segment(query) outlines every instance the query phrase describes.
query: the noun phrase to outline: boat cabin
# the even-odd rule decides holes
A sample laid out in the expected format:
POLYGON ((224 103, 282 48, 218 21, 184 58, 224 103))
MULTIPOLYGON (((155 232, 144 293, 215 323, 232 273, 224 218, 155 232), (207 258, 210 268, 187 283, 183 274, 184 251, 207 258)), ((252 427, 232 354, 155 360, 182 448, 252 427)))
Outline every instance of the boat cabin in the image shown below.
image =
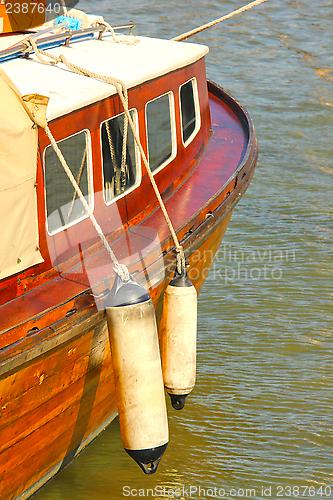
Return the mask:
MULTIPOLYGON (((205 46, 141 37, 116 35, 116 39, 106 33, 101 40, 95 38, 71 43, 67 46, 50 48, 48 52, 56 56, 63 54, 67 60, 96 74, 121 80, 127 86, 129 110, 159 188, 164 196, 170 196, 177 188, 190 170, 208 138, 210 127, 210 118, 204 57, 208 50, 205 46)), ((79 186, 104 233, 109 234, 123 231, 126 226, 136 225, 141 214, 157 201, 129 126, 126 148, 126 164, 122 174, 124 122, 124 110, 115 86, 100 80, 75 73, 61 64, 45 65, 32 53, 26 58, 16 57, 1 63, 0 67, 16 86, 22 96, 38 94, 49 98, 46 114, 48 125, 79 186)), ((38 128, 37 171, 33 189, 27 184, 23 192, 12 187, 11 205, 16 208, 16 220, 12 208, 3 213, 5 227, 15 227, 21 236, 18 245, 13 245, 13 234, 10 238, 12 251, 2 248, 0 263, 0 280, 20 273, 39 261, 33 273, 62 265, 74 257, 87 248, 98 238, 86 212, 43 129, 38 128), (37 203, 28 221, 23 215, 27 205, 32 206, 37 194, 37 203), (22 235, 27 235, 27 243, 22 243, 22 235), (39 223, 34 226, 32 218, 39 223)), ((67 271, 78 263, 72 261, 60 270, 67 271)), ((30 281, 26 291, 35 283, 30 281)), ((18 144, 11 141, 13 150, 18 144)), ((2 129, 2 135, 6 138, 6 131, 2 129)))

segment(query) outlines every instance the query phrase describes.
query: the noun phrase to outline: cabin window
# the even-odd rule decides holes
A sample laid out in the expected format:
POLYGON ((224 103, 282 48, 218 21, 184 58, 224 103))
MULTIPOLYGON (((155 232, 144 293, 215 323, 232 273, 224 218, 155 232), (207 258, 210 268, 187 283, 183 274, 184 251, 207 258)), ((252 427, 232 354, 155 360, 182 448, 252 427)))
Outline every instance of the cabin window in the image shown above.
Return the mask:
POLYGON ((148 148, 149 164, 152 171, 156 171, 164 166, 175 157, 176 148, 175 143, 174 100, 173 102, 173 95, 171 92, 161 96, 147 103, 146 108, 147 137, 148 143, 148 148))
MULTIPOLYGON (((49 233, 53 234, 81 220, 87 216, 85 209, 81 201, 78 197, 51 144, 45 149, 44 156, 45 185, 46 193, 47 224, 49 233)), ((92 199, 90 186, 92 185, 91 174, 91 169, 90 136, 88 131, 83 131, 57 143, 71 171, 88 203, 92 207, 92 199)))
POLYGON ((200 118, 197 87, 196 79, 192 79, 180 87, 180 102, 181 112, 182 134, 183 142, 185 146, 189 144, 196 134, 200 127, 200 118))
MULTIPOLYGON (((128 192, 137 186, 140 180, 139 176, 137 147, 134 140, 133 133, 128 123, 128 128, 126 152, 126 161, 122 169, 123 147, 124 121, 124 113, 119 115, 102 123, 101 130, 102 155, 103 163, 104 200, 108 204, 123 194, 128 192)), ((137 127, 137 114, 135 110, 131 110, 130 115, 137 127)))

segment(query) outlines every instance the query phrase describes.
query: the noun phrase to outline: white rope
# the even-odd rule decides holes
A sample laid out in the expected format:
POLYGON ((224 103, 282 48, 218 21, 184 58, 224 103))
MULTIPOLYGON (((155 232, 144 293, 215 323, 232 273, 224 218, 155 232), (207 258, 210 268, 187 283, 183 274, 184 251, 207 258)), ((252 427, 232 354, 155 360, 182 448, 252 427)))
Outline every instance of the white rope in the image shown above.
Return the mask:
MULTIPOLYGON (((183 248, 179 243, 177 236, 161 196, 148 162, 146 155, 144 151, 134 123, 130 115, 128 104, 128 92, 125 83, 119 79, 103 75, 97 74, 67 61, 62 54, 58 57, 39 49, 33 39, 29 39, 26 43, 31 45, 39 61, 47 65, 53 65, 61 62, 69 69, 75 73, 101 80, 114 86, 121 100, 125 113, 124 128, 129 124, 132 130, 134 138, 139 150, 148 175, 164 216, 174 242, 177 256, 177 269, 180 275, 183 267, 185 269, 186 265, 185 256, 183 248), (50 58, 51 62, 42 58, 41 54, 50 58)), ((101 229, 95 220, 100 232, 96 229, 103 242, 106 241, 101 229)), ((84 205, 88 207, 87 213, 93 215, 86 201, 84 205)), ((124 162, 124 155, 126 157, 126 152, 123 148, 122 169, 124 162)), ((111 251, 114 259, 116 258, 107 243, 107 247, 111 251)), ((77 183, 72 175, 75 184, 77 183)))
POLYGON ((129 45, 135 45, 140 42, 140 38, 138 37, 131 36, 130 38, 126 38, 122 37, 122 38, 116 36, 115 32, 111 25, 108 23, 103 19, 100 19, 92 23, 92 27, 97 27, 102 26, 105 28, 105 32, 110 31, 111 34, 114 42, 117 43, 123 43, 129 45))
POLYGON ((117 39, 115 33, 115 32, 111 25, 108 23, 103 19, 104 20, 99 20, 94 22, 92 25, 93 27, 96 26, 103 26, 105 29, 105 31, 110 31, 111 34, 114 42, 116 43, 120 43, 120 40, 117 39))
POLYGON ((190 37, 221 22, 232 17, 248 10, 268 0, 256 0, 228 14, 208 23, 176 37, 171 40, 176 41, 182 41, 190 37))
POLYGON ((165 206, 156 183, 148 161, 140 141, 140 139, 136 131, 134 123, 131 117, 124 97, 120 93, 119 95, 121 100, 124 108, 125 113, 127 116, 129 124, 132 130, 135 141, 138 147, 147 172, 159 203, 164 216, 175 244, 176 251, 177 255, 177 270, 180 275, 183 267, 185 270, 186 264, 185 257, 183 247, 179 243, 178 238, 174 229, 172 223, 165 206))
POLYGON ((45 130, 45 131, 50 141, 52 146, 58 157, 69 179, 73 186, 85 209, 93 225, 102 241, 114 264, 114 270, 119 276, 123 282, 127 282, 129 279, 129 272, 126 266, 119 263, 115 255, 110 247, 108 242, 105 237, 103 232, 92 212, 89 205, 86 200, 73 175, 66 161, 53 136, 47 124, 45 130))
MULTIPOLYGON (((81 67, 68 62, 62 54, 58 57, 39 49, 34 41, 35 40, 28 39, 38 59, 41 62, 48 65, 53 65, 60 62, 74 72, 86 76, 101 80, 116 87, 117 92, 121 100, 125 114, 125 123, 127 122, 130 126, 132 130, 134 138, 139 150, 148 175, 166 221, 174 242, 177 256, 177 268, 180 275, 183 267, 185 270, 186 264, 183 247, 179 243, 177 236, 161 196, 148 162, 146 155, 144 151, 134 123, 129 113, 128 100, 128 93, 125 83, 118 79, 111 77, 94 73, 81 67), (42 58, 41 54, 52 59, 52 61, 48 61, 42 58)), ((100 235, 101 239, 103 240, 101 233, 100 235)))
MULTIPOLYGON (((87 152, 87 148, 86 146, 82 160, 80 169, 77 182, 78 186, 80 186, 80 184, 84 168, 85 163, 86 163, 87 152)), ((70 219, 71 216, 74 208, 75 202, 77 196, 77 192, 75 190, 73 197, 72 203, 67 216, 67 223, 69 223, 70 219)))

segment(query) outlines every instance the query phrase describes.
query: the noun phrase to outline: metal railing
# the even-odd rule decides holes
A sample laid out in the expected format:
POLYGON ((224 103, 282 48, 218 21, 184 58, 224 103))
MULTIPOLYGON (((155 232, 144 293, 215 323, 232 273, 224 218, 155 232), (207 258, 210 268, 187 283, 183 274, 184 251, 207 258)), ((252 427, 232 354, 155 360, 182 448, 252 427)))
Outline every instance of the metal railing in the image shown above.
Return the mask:
MULTIPOLYGON (((55 30, 64 29, 68 27, 69 23, 66 21, 55 26, 50 27, 30 35, 27 34, 27 38, 33 38, 35 41, 38 48, 43 50, 57 47, 63 45, 68 46, 70 42, 73 43, 81 41, 88 38, 94 38, 95 33, 98 33, 98 39, 101 40, 102 36, 106 29, 104 25, 76 30, 67 30, 63 33, 54 34, 45 37, 46 34, 55 30)), ((2 62, 20 57, 28 57, 33 50, 27 47, 23 39, 23 41, 14 46, 0 52, 0 62, 2 62)), ((116 31, 129 29, 130 35, 136 23, 131 22, 129 24, 111 27, 116 31)))

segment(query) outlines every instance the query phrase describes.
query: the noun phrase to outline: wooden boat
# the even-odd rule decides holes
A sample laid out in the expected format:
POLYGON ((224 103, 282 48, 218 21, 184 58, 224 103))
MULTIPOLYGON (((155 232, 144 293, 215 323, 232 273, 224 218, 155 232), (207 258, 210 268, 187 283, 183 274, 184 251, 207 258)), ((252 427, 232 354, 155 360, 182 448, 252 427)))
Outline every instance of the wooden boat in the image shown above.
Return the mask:
MULTIPOLYGON (((112 262, 59 163, 42 126, 36 128, 22 103, 33 102, 32 111, 40 106, 36 94, 50 98, 47 108, 48 125, 68 162, 96 219, 118 259, 149 292, 154 304, 158 326, 162 315, 163 293, 175 269, 175 248, 146 171, 129 132, 126 171, 122 186, 119 179, 122 131, 124 111, 115 87, 98 79, 76 74, 59 64, 50 66, 42 63, 23 41, 32 35, 26 32, 0 39, 0 215, 2 236, 0 247, 0 494, 1 500, 26 499, 62 469, 114 419, 117 413, 115 387, 103 300, 112 286, 114 278, 112 262)), ((189 264, 188 275, 196 290, 200 292, 226 230, 234 208, 249 184, 257 161, 257 145, 252 121, 245 109, 218 85, 206 79, 205 56, 208 49, 200 45, 117 34, 117 44, 102 24, 94 24, 74 31, 40 32, 35 38, 37 46, 55 55, 64 54, 68 61, 94 72, 123 80, 128 88, 129 108, 161 194, 189 264)))

